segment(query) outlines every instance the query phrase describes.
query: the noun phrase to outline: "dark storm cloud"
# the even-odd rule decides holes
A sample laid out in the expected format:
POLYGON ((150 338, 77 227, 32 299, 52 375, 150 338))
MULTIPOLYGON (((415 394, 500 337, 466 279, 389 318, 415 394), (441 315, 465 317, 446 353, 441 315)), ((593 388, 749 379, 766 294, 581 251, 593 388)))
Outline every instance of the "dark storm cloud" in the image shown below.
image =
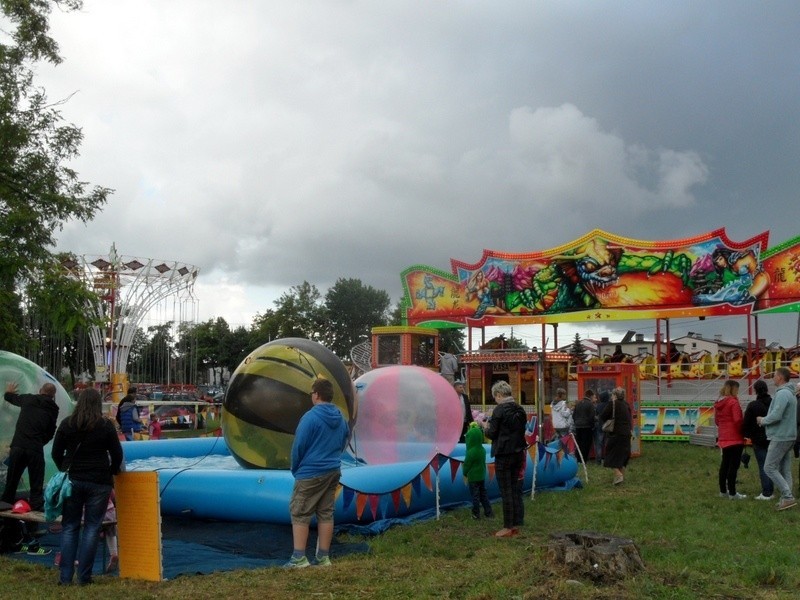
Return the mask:
POLYGON ((64 108, 64 115, 84 128, 85 140, 78 168, 83 177, 118 190, 102 215, 86 228, 68 223, 60 239, 61 247, 80 252, 106 252, 113 240, 125 254, 174 258, 199 265, 206 306, 223 308, 250 289, 283 290, 306 279, 324 289, 339 277, 356 277, 399 298, 401 269, 420 262, 448 270, 450 257, 475 262, 484 248, 526 252, 561 245, 597 227, 636 239, 677 239, 725 226, 735 240, 770 228, 773 245, 797 235, 796 191, 799 187, 798 62, 795 2, 572 3, 384 2, 327 3, 88 2, 83 14, 54 15, 54 27, 67 62, 53 71, 42 69, 42 80, 54 98, 80 91, 64 108), (216 281, 225 301, 213 299, 216 281))

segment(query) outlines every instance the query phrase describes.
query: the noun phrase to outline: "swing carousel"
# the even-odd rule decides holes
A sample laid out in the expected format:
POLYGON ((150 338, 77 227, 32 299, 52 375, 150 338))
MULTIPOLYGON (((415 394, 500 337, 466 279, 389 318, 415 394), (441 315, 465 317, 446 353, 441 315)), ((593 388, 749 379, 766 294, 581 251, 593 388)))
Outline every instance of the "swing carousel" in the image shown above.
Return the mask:
POLYGON ((94 361, 93 381, 109 385, 113 401, 117 403, 127 390, 129 378, 129 364, 136 341, 147 344, 146 336, 142 328, 149 323, 158 323, 147 327, 150 337, 147 356, 137 357, 135 379, 146 373, 146 379, 169 386, 174 382, 196 381, 196 360, 177 360, 189 356, 195 348, 179 346, 193 344, 180 339, 177 346, 172 341, 172 331, 181 331, 186 323, 196 323, 198 311, 193 289, 198 273, 197 267, 182 262, 123 256, 118 254, 113 244, 108 255, 84 255, 67 257, 61 264, 70 275, 97 293, 97 301, 90 304, 86 309, 97 321, 88 334, 94 361))

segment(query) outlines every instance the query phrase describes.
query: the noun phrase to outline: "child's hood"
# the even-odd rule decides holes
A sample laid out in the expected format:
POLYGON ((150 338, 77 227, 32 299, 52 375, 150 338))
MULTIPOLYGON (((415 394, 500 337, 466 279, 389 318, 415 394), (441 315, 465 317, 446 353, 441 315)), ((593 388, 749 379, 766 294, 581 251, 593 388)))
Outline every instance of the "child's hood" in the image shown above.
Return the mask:
POLYGON ((483 444, 484 440, 484 433, 482 429, 475 423, 473 423, 468 430, 465 435, 465 441, 467 449, 473 448, 483 444))

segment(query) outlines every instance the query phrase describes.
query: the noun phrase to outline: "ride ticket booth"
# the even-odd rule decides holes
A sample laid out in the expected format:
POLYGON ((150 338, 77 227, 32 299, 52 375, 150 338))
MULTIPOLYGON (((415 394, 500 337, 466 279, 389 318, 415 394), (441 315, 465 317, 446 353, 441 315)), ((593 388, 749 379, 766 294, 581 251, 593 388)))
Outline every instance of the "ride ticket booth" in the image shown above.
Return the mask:
POLYGON ((439 363, 438 346, 438 333, 436 329, 414 326, 383 326, 372 328, 372 348, 370 362, 372 368, 395 365, 413 365, 438 370, 439 363))
POLYGON ((544 394, 545 404, 554 397, 556 388, 568 389, 568 377, 569 355, 561 353, 547 353, 545 358, 537 352, 530 352, 519 349, 483 349, 462 354, 459 358, 466 368, 467 390, 472 404, 493 405, 494 401, 491 395, 491 387, 496 381, 503 380, 510 384, 513 397, 530 412, 538 412, 540 395, 544 394), (542 378, 540 389, 540 373, 542 378))
POLYGON ((625 398, 630 407, 632 416, 632 423, 631 456, 641 456, 640 389, 639 366, 631 363, 603 363, 579 365, 577 370, 578 396, 582 398, 586 390, 591 389, 598 394, 604 391, 610 392, 616 387, 622 387, 625 391, 625 398))

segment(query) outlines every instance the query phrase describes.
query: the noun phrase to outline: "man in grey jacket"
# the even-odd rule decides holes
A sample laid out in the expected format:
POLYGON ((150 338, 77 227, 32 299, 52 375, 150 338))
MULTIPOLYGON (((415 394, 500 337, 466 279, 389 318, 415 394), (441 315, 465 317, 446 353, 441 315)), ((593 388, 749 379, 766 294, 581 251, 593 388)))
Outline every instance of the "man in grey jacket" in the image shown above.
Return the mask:
POLYGON ((792 452, 797 436, 797 400, 795 396, 793 386, 789 383, 791 374, 788 368, 782 367, 775 370, 774 379, 776 392, 766 416, 757 418, 757 424, 765 427, 767 437, 770 442, 765 461, 764 471, 774 483, 776 489, 780 491, 781 497, 777 510, 781 511, 798 505, 792 493, 793 482, 791 470, 792 462, 792 452))

